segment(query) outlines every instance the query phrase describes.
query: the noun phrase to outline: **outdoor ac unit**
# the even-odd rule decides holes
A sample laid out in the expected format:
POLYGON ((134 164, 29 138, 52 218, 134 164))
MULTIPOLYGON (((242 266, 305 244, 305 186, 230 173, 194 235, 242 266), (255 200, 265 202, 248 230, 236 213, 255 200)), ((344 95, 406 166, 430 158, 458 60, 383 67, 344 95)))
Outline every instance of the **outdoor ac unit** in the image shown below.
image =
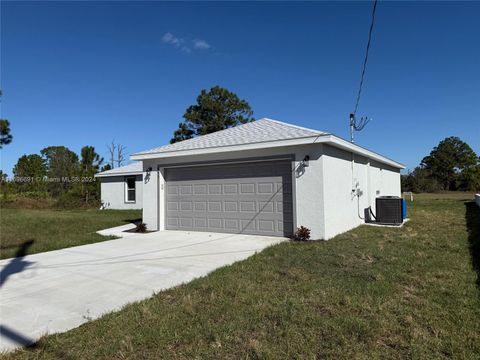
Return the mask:
POLYGON ((376 223, 398 225, 402 224, 403 220, 403 199, 399 197, 391 196, 384 196, 376 198, 376 223))

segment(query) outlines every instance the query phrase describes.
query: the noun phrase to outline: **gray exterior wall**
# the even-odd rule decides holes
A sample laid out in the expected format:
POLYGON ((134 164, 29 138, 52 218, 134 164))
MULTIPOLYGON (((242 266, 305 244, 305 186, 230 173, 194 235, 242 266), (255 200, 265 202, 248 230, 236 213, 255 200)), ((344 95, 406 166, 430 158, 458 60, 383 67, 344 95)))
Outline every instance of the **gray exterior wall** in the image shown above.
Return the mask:
POLYGON ((142 209, 143 199, 143 188, 142 175, 133 175, 136 179, 136 202, 126 202, 125 191, 125 178, 129 176, 116 176, 100 177, 101 185, 101 199, 107 209, 142 209))

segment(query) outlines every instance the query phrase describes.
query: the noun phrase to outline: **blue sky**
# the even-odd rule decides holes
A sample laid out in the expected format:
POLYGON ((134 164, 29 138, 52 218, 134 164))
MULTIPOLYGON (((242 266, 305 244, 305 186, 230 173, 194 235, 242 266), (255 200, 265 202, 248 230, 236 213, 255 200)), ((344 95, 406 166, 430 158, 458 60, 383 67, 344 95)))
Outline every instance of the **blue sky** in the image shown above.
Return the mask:
MULTIPOLYGON (((2 150, 1 169, 9 174, 20 155, 38 152, 46 146, 65 145, 78 153, 83 145, 92 145, 106 158, 106 146, 112 139, 126 146, 129 153, 159 146, 169 141, 187 106, 192 105, 201 89, 219 85, 230 89, 249 102, 256 118, 267 117, 328 132, 348 139, 348 115, 353 109, 364 55, 371 10, 371 2, 310 2, 306 3, 266 2, 241 3, 223 2, 200 3, 132 2, 3 2, 1 6, 1 61, 2 117, 10 120, 14 141, 2 150)), ((480 2, 380 2, 377 9, 377 19, 363 93, 358 114, 371 116, 373 120, 362 133, 356 135, 357 143, 401 162, 412 168, 443 138, 454 135, 464 140, 480 154, 480 119, 478 107, 480 103, 480 2)))

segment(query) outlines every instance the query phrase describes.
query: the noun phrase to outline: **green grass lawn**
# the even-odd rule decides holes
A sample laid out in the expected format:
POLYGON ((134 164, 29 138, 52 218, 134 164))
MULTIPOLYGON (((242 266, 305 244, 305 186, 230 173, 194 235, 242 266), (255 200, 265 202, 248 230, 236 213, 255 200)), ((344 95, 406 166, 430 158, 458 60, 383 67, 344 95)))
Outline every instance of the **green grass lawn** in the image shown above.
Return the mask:
POLYGON ((20 247, 25 243, 26 252, 30 254, 97 242, 105 240, 109 238, 96 234, 96 231, 107 228, 122 225, 133 219, 141 218, 141 210, 67 210, 33 209, 1 208, 0 213, 0 258, 7 258, 15 256, 20 247))
POLYGON ((4 357, 10 359, 160 359, 313 359, 317 358, 344 359, 406 358, 411 359, 480 359, 480 290, 478 280, 480 272, 479 244, 480 210, 470 202, 471 196, 460 195, 418 196, 410 206, 411 221, 402 228, 395 229, 363 226, 326 242, 284 243, 270 248, 246 260, 218 270, 206 277, 158 294, 147 300, 129 305, 119 312, 115 312, 63 334, 44 337, 30 349, 19 350, 4 357))

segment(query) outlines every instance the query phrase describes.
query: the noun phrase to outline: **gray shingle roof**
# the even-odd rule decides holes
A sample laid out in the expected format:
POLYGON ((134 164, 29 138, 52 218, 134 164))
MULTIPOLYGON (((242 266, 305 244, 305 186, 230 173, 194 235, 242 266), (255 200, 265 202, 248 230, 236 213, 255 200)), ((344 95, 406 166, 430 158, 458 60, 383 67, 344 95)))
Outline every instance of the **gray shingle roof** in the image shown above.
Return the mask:
POLYGON ((177 143, 166 145, 134 154, 135 155, 169 152, 188 150, 193 150, 238 145, 302 138, 322 135, 326 133, 289 124, 274 120, 264 118, 259 120, 209 134, 182 141, 177 143))
POLYGON ((141 174, 143 171, 143 165, 141 161, 139 162, 135 162, 131 164, 109 170, 96 174, 96 176, 111 176, 127 174, 141 174))

